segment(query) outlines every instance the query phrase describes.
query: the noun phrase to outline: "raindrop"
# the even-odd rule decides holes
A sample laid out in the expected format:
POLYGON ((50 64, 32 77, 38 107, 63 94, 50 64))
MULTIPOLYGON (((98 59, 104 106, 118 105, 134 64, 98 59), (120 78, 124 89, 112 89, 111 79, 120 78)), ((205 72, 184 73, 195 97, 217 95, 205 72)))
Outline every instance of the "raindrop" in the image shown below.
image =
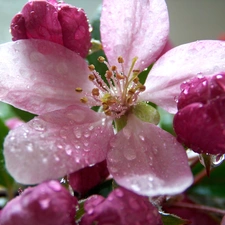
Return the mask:
POLYGON ((77 139, 78 137, 78 139, 81 138, 82 134, 80 130, 75 129, 74 132, 74 133, 77 139))
POLYGON ((85 132, 84 135, 85 138, 87 138, 91 135, 87 132, 85 132))
POLYGON ((46 127, 45 126, 44 122, 40 120, 36 119, 37 120, 33 120, 31 124, 32 124, 33 128, 37 131, 44 131, 46 127))
POLYGON ((55 191, 60 191, 61 190, 61 186, 58 182, 54 181, 50 181, 48 184, 49 187, 51 188, 55 191))
POLYGON ((211 158, 211 165, 212 167, 216 167, 220 165, 224 160, 225 159, 225 155, 223 154, 219 154, 217 155, 212 155, 211 158))
POLYGON ((66 139, 67 139, 67 131, 65 130, 60 130, 60 134, 61 138, 66 139))
POLYGON ((143 142, 145 139, 145 137, 141 135, 139 135, 139 137, 143 142))
POLYGON ((72 154, 72 150, 69 146, 69 149, 67 146, 65 150, 67 155, 71 155, 72 154))
POLYGON ((47 158, 43 158, 42 161, 45 165, 48 161, 48 159, 47 158))
POLYGON ((128 148, 123 150, 124 157, 128 160, 134 160, 136 158, 136 154, 134 150, 134 149, 128 147, 128 148))
POLYGON ((123 197, 124 195, 123 191, 119 189, 117 189, 116 188, 115 193, 118 197, 123 197))
POLYGON ((42 209, 47 209, 48 208, 50 203, 50 199, 42 199, 44 200, 40 200, 39 203, 42 209))
POLYGON ((95 128, 92 126, 90 126, 89 129, 91 131, 95 128))
POLYGON ((141 190, 140 189, 139 185, 135 184, 131 184, 131 188, 135 191, 137 192, 141 190))
POLYGON ((27 151, 29 152, 33 152, 33 147, 32 143, 28 143, 26 146, 27 151))

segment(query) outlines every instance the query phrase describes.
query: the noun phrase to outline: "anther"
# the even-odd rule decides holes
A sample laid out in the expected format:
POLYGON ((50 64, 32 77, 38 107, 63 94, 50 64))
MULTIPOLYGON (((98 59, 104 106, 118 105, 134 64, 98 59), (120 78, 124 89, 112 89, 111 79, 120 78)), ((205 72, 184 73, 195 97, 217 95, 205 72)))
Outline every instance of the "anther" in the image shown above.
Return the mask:
POLYGON ((95 96, 99 96, 100 92, 99 94, 99 89, 97 88, 93 88, 92 91, 92 95, 95 96))
POLYGON ((111 78, 113 74, 112 71, 107 70, 106 73, 106 78, 110 79, 111 78))
POLYGON ((78 87, 75 89, 76 92, 81 93, 83 91, 82 88, 78 87))
POLYGON ((129 95, 133 95, 135 93, 135 89, 134 88, 130 88, 132 89, 129 89, 128 93, 129 95))
POLYGON ((117 67, 116 66, 112 66, 111 69, 112 71, 116 71, 117 69, 117 67))
POLYGON ((87 103, 88 101, 89 100, 85 97, 84 97, 79 100, 83 103, 87 103))
POLYGON ((139 81, 139 78, 137 76, 134 80, 133 78, 133 81, 136 85, 139 81))
POLYGON ((108 109, 104 111, 105 115, 110 116, 111 116, 111 111, 108 109))
POLYGON ((139 88, 140 91, 142 92, 146 90, 146 87, 143 85, 142 84, 139 88))
POLYGON ((89 80, 94 81, 95 80, 95 76, 92 74, 91 74, 88 76, 89 80))
POLYGON ((140 73, 140 70, 136 69, 132 71, 132 72, 136 74, 140 73))
POLYGON ((95 66, 92 64, 88 66, 90 71, 94 71, 95 70, 95 66))
POLYGON ((124 60, 122 56, 119 56, 118 59, 118 63, 124 63, 124 60))
POLYGON ((100 63, 104 63, 105 59, 103 56, 99 56, 98 59, 98 60, 100 63))
POLYGON ((116 74, 116 78, 122 80, 120 79, 124 79, 124 76, 118 73, 116 74))

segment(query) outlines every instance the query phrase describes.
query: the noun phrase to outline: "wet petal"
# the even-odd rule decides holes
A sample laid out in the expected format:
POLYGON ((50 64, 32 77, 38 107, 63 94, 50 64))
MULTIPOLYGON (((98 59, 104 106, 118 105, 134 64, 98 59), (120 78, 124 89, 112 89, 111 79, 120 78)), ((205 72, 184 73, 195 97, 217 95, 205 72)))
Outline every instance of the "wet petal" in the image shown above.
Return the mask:
POLYGON ((86 107, 77 105, 74 105, 62 110, 59 110, 45 114, 35 118, 26 124, 12 130, 6 138, 4 145, 4 153, 7 171, 20 183, 32 184, 41 182, 45 180, 58 178, 78 170, 84 167, 92 165, 105 159, 108 148, 108 143, 113 134, 113 132, 110 121, 104 119, 104 117, 101 113, 97 113, 86 107))
MULTIPOLYGON (((63 44, 61 27, 59 22, 58 19, 57 9, 51 4, 46 1, 31 1, 24 6, 21 12, 23 16, 25 23, 26 33, 28 38, 41 39, 47 40, 53 42, 60 44, 63 44)), ((15 36, 14 35, 14 40, 17 40, 20 39, 15 36)))
POLYGON ((155 61, 165 45, 167 40, 169 27, 169 23, 166 3, 162 0, 126 0, 122 1, 118 0, 110 1, 104 0, 102 5, 101 28, 101 37, 104 50, 110 63, 115 64, 118 56, 122 56, 125 60, 125 68, 130 67, 133 57, 138 57, 138 61, 136 64, 137 69, 143 70, 145 68, 155 61))
POLYGON ((111 149, 108 154, 107 159, 108 167, 109 171, 113 176, 117 183, 139 194, 150 196, 172 194, 176 194, 185 190, 192 182, 193 178, 188 163, 186 153, 182 146, 176 141, 175 137, 161 129, 153 124, 142 122, 132 115, 128 120, 128 123, 125 128, 119 132, 111 142, 111 149))
POLYGON ((0 100, 13 105, 18 108, 31 112, 35 114, 39 114, 66 107, 75 103, 80 102, 81 95, 74 92, 76 87, 82 87, 84 91, 91 90, 91 82, 86 82, 89 70, 84 59, 83 59, 75 53, 60 45, 50 42, 42 40, 18 40, 20 41, 0 45, 0 100))
POLYGON ((77 200, 69 193, 67 189, 60 185, 58 181, 52 181, 47 182, 43 183, 35 187, 28 188, 20 195, 8 202, 6 206, 3 209, 1 215, 1 225, 11 225, 15 224, 26 225, 53 225, 51 224, 58 225, 74 225, 74 217, 76 212, 77 200))
POLYGON ((88 20, 85 13, 82 9, 78 9, 78 8, 63 4, 62 5, 62 6, 58 13, 58 18, 60 23, 62 27, 63 39, 64 46, 74 51, 82 57, 86 57, 88 53, 91 46, 91 35, 89 31, 89 27, 88 20))
POLYGON ((211 76, 216 74, 220 74, 225 72, 225 42, 221 41, 214 41, 206 40, 204 41, 199 41, 190 43, 176 47, 169 51, 158 60, 154 65, 150 72, 145 84, 147 90, 139 97, 143 100, 151 101, 172 113, 176 113, 176 99, 180 92, 180 84, 189 79, 199 75, 206 76, 211 76))
POLYGON ((85 203, 84 207, 86 212, 82 218, 80 225, 106 224, 133 225, 141 224, 156 225, 161 225, 162 223, 161 219, 156 207, 151 204, 148 198, 138 195, 121 187, 111 192, 105 200, 102 196, 95 195, 91 196, 85 203))

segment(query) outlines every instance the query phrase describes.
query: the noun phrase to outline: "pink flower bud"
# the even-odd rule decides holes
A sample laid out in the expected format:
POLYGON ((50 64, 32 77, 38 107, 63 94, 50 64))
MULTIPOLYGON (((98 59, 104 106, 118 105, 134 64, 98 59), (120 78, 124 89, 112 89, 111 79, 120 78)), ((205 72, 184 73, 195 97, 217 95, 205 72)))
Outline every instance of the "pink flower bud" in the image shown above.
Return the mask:
POLYGON ((102 182, 103 181, 109 176, 109 173, 107 167, 106 161, 105 160, 91 167, 85 167, 85 168, 73 173, 69 175, 69 182, 72 188, 82 196, 83 196, 91 189, 102 182))
POLYGON ((13 225, 17 224, 26 225, 71 225, 75 224, 74 219, 75 214, 76 210, 77 201, 65 188, 60 185, 58 181, 51 181, 40 184, 36 187, 28 188, 19 196, 10 201, 3 209, 1 213, 1 225, 13 225))
POLYGON ((140 224, 157 225, 161 225, 162 223, 160 216, 156 208, 149 202, 148 198, 138 195, 134 193, 123 188, 119 188, 111 192, 109 196, 105 199, 101 196, 96 195, 89 198, 85 203, 84 207, 86 212, 82 218, 80 225, 89 225, 96 224, 101 225, 108 224, 133 225, 140 224))
POLYGON ((11 118, 7 120, 6 121, 5 123, 6 125, 10 130, 15 128, 23 124, 24 124, 24 120, 23 122, 21 119, 14 117, 15 118, 11 118))
POLYGON ((196 152, 200 153, 219 154, 225 154, 225 110, 224 112, 225 104, 225 74, 222 75, 216 75, 212 77, 206 77, 196 78, 186 83, 181 86, 182 91, 178 99, 178 112, 174 118, 174 128, 177 135, 178 140, 196 152))
POLYGON ((57 43, 63 45, 73 51, 74 51, 82 57, 86 57, 91 46, 91 41, 90 43, 91 36, 89 30, 89 25, 88 20, 85 13, 82 9, 77 8, 65 3, 58 3, 53 0, 49 1, 45 1, 30 1, 23 7, 22 12, 18 14, 12 19, 11 26, 12 40, 14 41, 22 39, 41 39, 46 40, 57 43))

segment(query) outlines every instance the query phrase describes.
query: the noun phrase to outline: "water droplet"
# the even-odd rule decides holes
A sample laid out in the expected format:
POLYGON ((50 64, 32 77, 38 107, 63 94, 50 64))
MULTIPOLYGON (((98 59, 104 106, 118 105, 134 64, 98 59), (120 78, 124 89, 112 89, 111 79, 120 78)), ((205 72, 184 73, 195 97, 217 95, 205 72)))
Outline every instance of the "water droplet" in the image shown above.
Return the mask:
POLYGON ((145 137, 141 135, 139 135, 139 137, 143 142, 145 139, 145 137))
POLYGON ((38 119, 34 119, 31 123, 32 127, 37 131, 44 131, 46 128, 45 124, 43 123, 45 122, 38 119))
POLYGON ((90 126, 89 129, 91 131, 95 128, 92 126, 90 126))
POLYGON ((67 130, 60 130, 60 134, 61 138, 66 139, 67 139, 68 134, 66 133, 68 133, 67 130))
POLYGON ((216 155, 212 155, 211 158, 211 165, 212 167, 216 167, 220 165, 224 160, 225 158, 224 154, 220 154, 216 155))
POLYGON ((66 146, 65 150, 67 155, 72 155, 72 149, 70 147, 66 146))
POLYGON ((86 115, 83 110, 73 109, 75 110, 72 110, 67 113, 66 112, 66 117, 73 120, 74 121, 79 123, 84 121, 86 116, 86 115))
POLYGON ((60 191, 61 190, 61 186, 58 182, 54 181, 50 181, 48 184, 49 187, 51 188, 55 191, 60 191))
POLYGON ((117 189, 116 188, 115 193, 118 197, 123 197, 124 195, 123 191, 121 189, 117 189))
POLYGON ((141 190, 140 189, 139 185, 135 184, 131 184, 131 188, 135 191, 137 192, 141 190))
POLYGON ((33 144, 32 143, 28 143, 26 146, 27 151, 29 152, 33 152, 33 144))
POLYGON ((76 129, 74 129, 74 131, 75 137, 79 139, 80 137, 81 139, 82 134, 80 130, 76 129))
POLYGON ((48 159, 47 158, 43 158, 42 161, 45 165, 48 161, 48 159))
POLYGON ((39 203, 42 209, 47 209, 48 208, 50 203, 50 199, 41 199, 43 200, 39 200, 39 203))
POLYGON ((124 157, 128 160, 134 160, 136 158, 136 154, 134 150, 135 149, 129 148, 123 150, 124 157))

